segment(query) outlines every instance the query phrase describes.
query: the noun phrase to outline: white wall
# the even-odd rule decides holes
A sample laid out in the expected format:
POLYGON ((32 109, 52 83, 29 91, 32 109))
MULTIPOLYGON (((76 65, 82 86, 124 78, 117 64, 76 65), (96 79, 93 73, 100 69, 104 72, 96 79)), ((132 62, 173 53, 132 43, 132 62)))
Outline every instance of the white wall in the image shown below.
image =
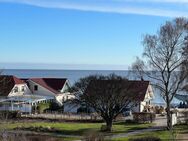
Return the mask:
POLYGON ((144 101, 140 103, 140 112, 143 112, 145 105, 146 107, 146 102, 144 101))
POLYGON ((32 109, 32 108, 31 104, 20 104, 19 106, 15 104, 12 103, 12 105, 6 105, 8 104, 4 105, 1 105, 0 107, 0 111, 19 111, 24 112, 31 113, 32 109))
POLYGON ((55 96, 55 94, 47 89, 34 82, 30 80, 29 81, 28 80, 29 84, 31 90, 33 94, 44 96, 55 96), (38 90, 36 91, 34 90, 34 86, 37 85, 38 86, 38 90))
POLYGON ((61 103, 64 104, 62 103, 68 100, 76 98, 75 97, 75 96, 68 92, 67 93, 63 93, 56 95, 56 100, 61 103))
POLYGON ((30 94, 31 92, 27 85, 28 84, 16 84, 11 91, 8 96, 8 97, 15 96, 20 96, 26 94, 30 94), (18 92, 14 92, 14 88, 15 90, 17 86, 18 90, 18 92), (24 91, 22 91, 22 87, 24 87, 24 91))
POLYGON ((154 98, 154 94, 152 88, 151 84, 150 86, 149 84, 147 91, 146 90, 145 100, 143 101, 152 100, 154 98))
POLYGON ((67 92, 67 91, 70 87, 69 81, 67 79, 61 91, 60 92, 62 93, 67 92))
MULTIPOLYGON (((69 92, 65 93, 54 94, 54 93, 43 87, 36 83, 31 80, 29 80, 29 82, 30 88, 33 94, 34 95, 49 96, 55 97, 54 98, 60 105, 64 104, 62 103, 67 100, 70 99, 75 98, 75 96, 70 94, 69 92), (34 90, 34 86, 36 85, 38 86, 38 90, 36 91, 34 90), (64 100, 63 102, 63 98, 64 100)), ((66 90, 66 88, 65 86, 62 90, 62 91, 66 90)), ((66 83, 68 84, 67 81, 66 83)))
POLYGON ((171 115, 172 121, 172 126, 176 125, 177 123, 177 115, 178 114, 174 113, 171 115))

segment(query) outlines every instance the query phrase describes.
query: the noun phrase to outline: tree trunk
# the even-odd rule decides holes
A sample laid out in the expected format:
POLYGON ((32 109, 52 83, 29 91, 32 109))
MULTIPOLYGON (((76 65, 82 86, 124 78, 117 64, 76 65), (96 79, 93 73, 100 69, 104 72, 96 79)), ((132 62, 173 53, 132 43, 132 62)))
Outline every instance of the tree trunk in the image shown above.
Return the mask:
POLYGON ((106 123, 106 131, 111 132, 112 130, 112 120, 107 120, 106 123))
POLYGON ((172 130, 172 119, 170 109, 170 104, 171 103, 167 102, 167 106, 166 110, 167 114, 167 128, 168 130, 172 130))

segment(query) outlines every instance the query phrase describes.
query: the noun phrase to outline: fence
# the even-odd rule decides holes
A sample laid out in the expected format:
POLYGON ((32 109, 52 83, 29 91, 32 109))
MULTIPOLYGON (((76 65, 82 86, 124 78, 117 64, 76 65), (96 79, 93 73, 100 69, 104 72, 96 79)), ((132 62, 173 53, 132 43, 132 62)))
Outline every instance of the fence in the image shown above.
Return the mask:
POLYGON ((100 121, 103 119, 99 116, 94 114, 76 114, 68 113, 64 113, 50 112, 52 113, 36 114, 23 114, 22 117, 27 118, 37 119, 38 118, 44 119, 59 120, 65 120, 69 121, 78 120, 85 121, 83 120, 88 121, 100 121))
POLYGON ((156 117, 154 113, 147 113, 141 112, 139 113, 133 113, 133 117, 134 121, 135 121, 139 123, 144 123, 151 122, 152 123, 155 119, 156 117))
POLYGON ((183 109, 178 109, 177 118, 177 122, 181 124, 182 123, 188 123, 188 109, 186 108, 187 109, 181 108, 183 109))
POLYGON ((173 110, 172 113, 171 117, 172 119, 172 125, 181 124, 188 123, 188 109, 186 108, 177 108, 173 110))

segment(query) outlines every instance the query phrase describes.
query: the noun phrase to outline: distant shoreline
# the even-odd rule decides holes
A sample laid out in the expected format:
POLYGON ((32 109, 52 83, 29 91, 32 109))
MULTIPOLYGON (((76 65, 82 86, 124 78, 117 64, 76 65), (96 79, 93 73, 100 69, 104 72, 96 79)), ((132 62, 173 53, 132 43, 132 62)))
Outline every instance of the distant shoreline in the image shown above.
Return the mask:
POLYGON ((107 70, 103 69, 1 69, 4 70, 16 70, 14 71, 19 70, 17 71, 24 70, 31 70, 36 71, 34 70, 39 71, 57 71, 55 70, 60 71, 130 71, 128 70, 119 70, 113 69, 115 70, 105 69, 107 70))

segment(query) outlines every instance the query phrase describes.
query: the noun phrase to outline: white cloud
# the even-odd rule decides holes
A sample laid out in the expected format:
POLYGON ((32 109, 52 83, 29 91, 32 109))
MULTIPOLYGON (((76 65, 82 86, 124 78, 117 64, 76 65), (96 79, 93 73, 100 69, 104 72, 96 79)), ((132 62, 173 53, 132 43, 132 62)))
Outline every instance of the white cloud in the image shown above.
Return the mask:
POLYGON ((164 6, 157 5, 156 8, 150 7, 149 4, 155 2, 160 3, 164 2, 169 3, 188 3, 188 1, 186 0, 131 0, 103 0, 94 0, 89 2, 85 0, 60 0, 11 0, 0 0, 0 2, 6 2, 19 3, 31 5, 40 7, 49 8, 68 9, 86 11, 104 12, 109 13, 131 14, 150 15, 156 16, 175 17, 181 16, 188 17, 188 10, 185 6, 181 8, 181 12, 178 8, 176 9, 173 4, 173 9, 169 7, 167 8, 164 6), (143 5, 139 6, 138 2, 139 2, 145 3, 143 5))
POLYGON ((188 0, 112 0, 118 2, 118 1, 121 2, 143 2, 156 3, 178 3, 176 4, 181 3, 183 4, 188 3, 188 0))

